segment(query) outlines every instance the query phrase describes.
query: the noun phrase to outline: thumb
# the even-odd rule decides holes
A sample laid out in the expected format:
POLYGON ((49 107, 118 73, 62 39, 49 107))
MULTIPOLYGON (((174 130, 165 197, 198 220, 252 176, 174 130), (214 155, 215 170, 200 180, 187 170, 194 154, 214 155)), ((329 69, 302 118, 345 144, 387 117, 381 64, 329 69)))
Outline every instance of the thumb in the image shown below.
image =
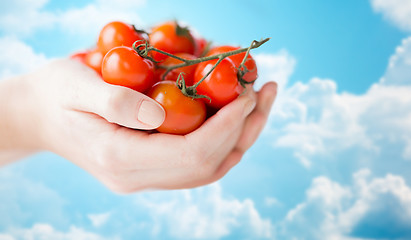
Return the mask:
POLYGON ((94 113, 104 118, 109 122, 118 124, 130 128, 147 130, 159 127, 163 122, 165 118, 165 112, 163 108, 158 102, 139 92, 125 87, 113 85, 106 83, 95 73, 84 67, 79 73, 78 80, 74 89, 74 107, 76 110, 94 113))
POLYGON ((105 90, 97 94, 97 101, 94 109, 95 113, 106 119, 107 121, 131 128, 138 129, 154 129, 160 126, 163 122, 165 118, 165 111, 159 103, 143 94, 134 90, 127 88, 118 86, 108 85, 105 90))

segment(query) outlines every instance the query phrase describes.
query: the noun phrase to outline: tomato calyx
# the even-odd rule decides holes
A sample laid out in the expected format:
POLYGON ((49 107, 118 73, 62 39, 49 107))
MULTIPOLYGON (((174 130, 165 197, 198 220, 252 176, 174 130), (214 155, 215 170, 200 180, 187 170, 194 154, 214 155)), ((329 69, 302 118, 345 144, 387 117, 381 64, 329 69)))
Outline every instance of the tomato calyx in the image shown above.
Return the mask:
POLYGON ((139 34, 144 34, 148 36, 149 33, 146 31, 142 29, 137 28, 136 25, 133 24, 131 25, 135 32, 139 34))
POLYGON ((208 41, 207 43, 206 41, 206 44, 203 50, 200 54, 200 57, 205 57, 207 53, 208 53, 211 48, 212 44, 212 41, 208 41))
POLYGON ((205 95, 201 95, 197 94, 197 92, 196 87, 199 85, 187 86, 183 76, 184 73, 180 73, 176 81, 176 84, 182 93, 184 95, 190 98, 195 99, 199 99, 204 98, 210 101, 211 103, 211 98, 205 95))
POLYGON ((249 72, 254 71, 255 71, 255 69, 249 70, 246 66, 245 64, 248 58, 250 50, 253 48, 255 48, 255 44, 256 45, 260 46, 261 45, 265 42, 269 40, 269 38, 267 39, 265 39, 259 42, 260 41, 253 40, 249 47, 248 48, 243 59, 241 63, 237 69, 238 71, 237 75, 239 84, 245 89, 247 84, 252 84, 257 80, 255 79, 251 81, 248 81, 244 79, 244 75, 249 72))
POLYGON ((179 21, 174 21, 176 28, 175 26, 175 31, 177 36, 186 37, 195 45, 196 44, 192 35, 189 28, 185 26, 181 26, 178 22, 179 21))
POLYGON ((191 33, 190 35, 190 31, 188 27, 181 26, 176 20, 175 22, 176 27, 175 30, 177 35, 179 36, 183 36, 187 37, 192 38, 191 33))

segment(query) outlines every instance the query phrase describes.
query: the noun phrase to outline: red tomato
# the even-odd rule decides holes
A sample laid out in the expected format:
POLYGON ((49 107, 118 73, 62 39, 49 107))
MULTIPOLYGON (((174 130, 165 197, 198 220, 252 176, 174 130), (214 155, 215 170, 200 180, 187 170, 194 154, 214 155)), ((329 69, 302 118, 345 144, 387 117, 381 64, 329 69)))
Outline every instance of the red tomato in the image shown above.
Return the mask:
POLYGON ((98 48, 105 54, 110 50, 115 47, 122 46, 132 47, 132 45, 135 41, 144 39, 143 36, 136 32, 134 28, 130 25, 123 22, 115 21, 116 22, 111 22, 104 26, 100 32, 97 44, 98 48))
MULTIPOLYGON (((233 62, 229 59, 225 57, 220 63, 207 77, 203 82, 201 82, 197 88, 197 93, 201 95, 205 95, 211 98, 211 103, 206 99, 206 103, 210 106, 218 109, 224 106, 236 98, 237 98, 240 93, 242 93, 243 89, 238 81, 237 74, 237 70, 235 67, 233 62)), ((196 70, 194 79, 196 83, 200 81, 211 69, 215 64, 218 60, 212 60, 208 61, 199 63, 196 70)))
POLYGON ((101 67, 104 56, 104 54, 98 49, 94 49, 87 54, 84 59, 86 65, 93 69, 98 73, 101 75, 101 67))
MULTIPOLYGON (((185 53, 194 54, 195 48, 195 43, 193 37, 188 29, 180 26, 175 22, 166 22, 152 29, 151 33, 149 35, 149 41, 152 46, 156 48, 171 54, 180 53, 185 53)), ((153 58, 157 61, 163 61, 167 56, 158 52, 152 51, 151 53, 153 58)))
POLYGON ((206 39, 202 38, 197 38, 195 39, 196 45, 195 51, 194 55, 197 57, 201 57, 205 55, 205 51, 208 43, 206 39))
POLYGON ((157 101, 164 107, 166 114, 163 124, 156 130, 160 131, 158 132, 184 135, 193 131, 199 127, 205 120, 206 116, 206 109, 205 104, 201 101, 193 99, 182 94, 181 90, 176 85, 176 81, 166 81, 157 82, 150 90, 147 95, 157 101))
POLYGON ((107 53, 103 60, 102 67, 102 74, 104 81, 111 84, 123 86, 133 89, 140 92, 144 92, 151 87, 154 83, 154 64, 150 61, 146 59, 140 57, 135 50, 129 47, 122 46, 114 48, 107 53))
POLYGON ((85 64, 85 58, 88 53, 88 51, 83 51, 85 52, 78 52, 71 55, 70 58, 74 60, 78 61, 84 64, 85 64))
MULTIPOLYGON (((245 67, 249 70, 242 78, 248 82, 252 82, 257 79, 258 75, 256 63, 255 61, 250 54, 249 54, 245 63, 245 67)), ((210 50, 207 54, 207 56, 209 56, 239 49, 239 47, 227 46, 220 46, 210 49, 210 50)), ((232 60, 237 68, 239 67, 245 56, 245 52, 231 56, 227 57, 232 60)))
MULTIPOLYGON (((194 80, 194 74, 196 69, 196 65, 189 65, 191 66, 186 66, 184 67, 171 70, 164 78, 164 79, 171 80, 177 80, 178 77, 180 73, 184 73, 183 76, 185 81, 188 86, 192 85, 192 84, 194 80)), ((161 62, 160 66, 169 67, 175 65, 177 65, 183 63, 183 62, 179 60, 172 57, 168 57, 162 62, 161 62)), ((192 60, 197 58, 195 56, 187 53, 176 53, 174 55, 184 59, 192 60)), ((156 71, 156 75, 159 77, 159 81, 163 79, 163 74, 164 74, 166 70, 162 68, 158 68, 156 71)))

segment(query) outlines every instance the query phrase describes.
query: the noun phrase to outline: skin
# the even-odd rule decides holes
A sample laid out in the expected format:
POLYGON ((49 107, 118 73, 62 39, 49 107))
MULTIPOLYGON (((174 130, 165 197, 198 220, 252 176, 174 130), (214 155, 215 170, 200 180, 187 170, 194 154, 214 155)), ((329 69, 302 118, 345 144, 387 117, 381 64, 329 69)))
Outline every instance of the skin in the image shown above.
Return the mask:
POLYGON ((97 73, 78 62, 67 59, 53 61, 36 72, 0 82, 0 156, 0 165, 4 165, 40 151, 51 151, 62 156, 92 174, 114 192, 121 193, 130 193, 145 189, 172 189, 191 188, 211 183, 221 178, 234 166, 239 162, 243 155, 253 144, 264 126, 276 95, 277 87, 274 82, 267 83, 257 94, 250 88, 246 93, 220 110, 195 131, 185 136, 173 135, 136 130, 137 129, 151 129, 158 126, 148 126, 135 118, 139 111, 139 103, 144 100, 151 101, 148 97, 130 89, 105 83, 97 73))

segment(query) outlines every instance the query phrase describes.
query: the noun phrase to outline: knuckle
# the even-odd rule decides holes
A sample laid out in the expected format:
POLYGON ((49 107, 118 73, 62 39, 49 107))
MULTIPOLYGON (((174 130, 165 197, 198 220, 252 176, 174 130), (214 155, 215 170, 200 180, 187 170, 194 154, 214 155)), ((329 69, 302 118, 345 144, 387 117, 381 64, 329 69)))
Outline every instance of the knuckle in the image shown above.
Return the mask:
POLYGON ((106 103, 103 104, 103 111, 105 112, 106 118, 108 121, 113 122, 115 121, 115 118, 118 114, 119 110, 123 107, 126 100, 127 99, 128 91, 127 89, 114 86, 115 87, 116 87, 115 91, 110 91, 106 100, 106 103))

